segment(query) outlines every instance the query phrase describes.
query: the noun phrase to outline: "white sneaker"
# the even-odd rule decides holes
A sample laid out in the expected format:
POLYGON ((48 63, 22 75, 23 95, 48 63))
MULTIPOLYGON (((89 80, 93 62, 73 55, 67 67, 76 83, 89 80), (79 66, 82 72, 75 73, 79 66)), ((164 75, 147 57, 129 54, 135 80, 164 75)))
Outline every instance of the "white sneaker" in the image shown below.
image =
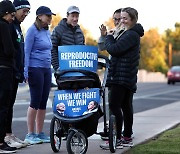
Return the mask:
POLYGON ((10 147, 17 147, 15 148, 19 149, 23 147, 23 144, 21 143, 19 143, 13 140, 11 136, 6 136, 4 140, 10 147))
POLYGON ((31 145, 29 144, 26 142, 25 142, 18 138, 13 134, 11 136, 13 140, 19 143, 23 144, 23 147, 28 147, 26 146, 31 145))
MULTIPOLYGON (((100 143, 100 148, 102 148, 104 150, 109 150, 109 141, 105 141, 105 143, 101 144, 100 143)), ((123 149, 122 141, 119 139, 117 139, 116 149, 123 149)))
POLYGON ((109 141, 106 141, 102 144, 100 144, 100 148, 102 148, 104 150, 109 150, 109 141))

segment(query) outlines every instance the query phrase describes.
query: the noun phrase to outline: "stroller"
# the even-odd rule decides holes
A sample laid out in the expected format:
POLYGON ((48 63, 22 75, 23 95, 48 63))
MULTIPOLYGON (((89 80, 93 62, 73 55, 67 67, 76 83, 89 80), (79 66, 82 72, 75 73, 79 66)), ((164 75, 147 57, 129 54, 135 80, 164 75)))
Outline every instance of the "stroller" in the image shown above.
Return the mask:
POLYGON ((72 45, 70 46, 61 46, 57 49, 59 50, 58 54, 60 66, 60 70, 55 72, 55 76, 58 88, 54 93, 54 98, 52 107, 54 116, 51 121, 50 128, 50 137, 51 147, 54 152, 59 152, 61 145, 61 141, 63 137, 67 139, 66 144, 67 152, 70 154, 86 154, 88 147, 88 138, 94 134, 98 134, 102 136, 109 136, 110 150, 113 154, 116 149, 116 123, 115 118, 112 114, 109 121, 109 129, 106 121, 105 92, 105 87, 107 75, 107 70, 109 63, 109 61, 107 57, 101 55, 97 56, 98 51, 96 47, 92 46, 78 45, 72 45), (104 132, 97 132, 98 121, 101 116, 104 116, 104 132), (104 70, 104 75, 101 82, 97 73, 99 69, 104 70), (102 103, 103 113, 100 104, 102 99, 102 103))

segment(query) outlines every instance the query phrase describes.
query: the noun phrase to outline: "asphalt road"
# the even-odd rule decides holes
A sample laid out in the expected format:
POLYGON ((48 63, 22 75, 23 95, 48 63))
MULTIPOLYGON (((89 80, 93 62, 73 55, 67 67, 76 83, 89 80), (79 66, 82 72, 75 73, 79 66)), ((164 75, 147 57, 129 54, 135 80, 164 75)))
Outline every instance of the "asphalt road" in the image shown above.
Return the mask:
MULTIPOLYGON (((134 96, 133 107, 134 105, 134 113, 136 113, 155 108, 168 104, 175 102, 180 100, 180 83, 178 83, 174 85, 168 85, 164 82, 160 82, 162 83, 138 83, 138 88, 137 92, 134 96)), ((26 116, 27 110, 29 103, 30 100, 28 86, 24 86, 24 84, 21 84, 19 88, 14 108, 13 129, 14 134, 23 140, 27 132, 26 120, 26 116)), ((48 135, 49 133, 49 128, 51 119, 53 115, 51 107, 53 97, 53 93, 56 88, 52 88, 50 94, 47 107, 47 112, 45 121, 44 130, 48 135)), ((90 143, 91 145, 92 141, 92 139, 90 143)), ((96 142, 94 139, 94 143, 96 142)))

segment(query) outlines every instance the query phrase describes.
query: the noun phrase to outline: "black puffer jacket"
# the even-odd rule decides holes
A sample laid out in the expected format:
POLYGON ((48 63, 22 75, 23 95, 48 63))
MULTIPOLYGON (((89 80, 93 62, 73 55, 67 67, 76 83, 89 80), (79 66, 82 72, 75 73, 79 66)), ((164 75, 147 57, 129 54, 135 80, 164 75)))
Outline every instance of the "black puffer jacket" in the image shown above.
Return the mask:
POLYGON ((105 45, 108 52, 112 57, 111 56, 109 71, 107 81, 107 86, 109 86, 113 84, 118 84, 124 86, 134 92, 136 92, 137 75, 139 62, 140 54, 140 37, 144 36, 144 31, 143 27, 139 24, 136 24, 135 26, 130 29, 126 31, 120 36, 118 40, 114 40, 113 36, 109 35, 106 36, 105 45))
POLYGON ((54 69, 57 70, 59 68, 58 59, 58 46, 65 45, 84 45, 85 41, 84 36, 82 30, 81 30, 79 25, 75 26, 77 27, 72 27, 72 26, 67 24, 67 19, 65 18, 63 19, 62 19, 58 25, 58 26, 55 27, 52 33, 51 37, 53 48, 51 52, 52 56, 52 64, 54 69))

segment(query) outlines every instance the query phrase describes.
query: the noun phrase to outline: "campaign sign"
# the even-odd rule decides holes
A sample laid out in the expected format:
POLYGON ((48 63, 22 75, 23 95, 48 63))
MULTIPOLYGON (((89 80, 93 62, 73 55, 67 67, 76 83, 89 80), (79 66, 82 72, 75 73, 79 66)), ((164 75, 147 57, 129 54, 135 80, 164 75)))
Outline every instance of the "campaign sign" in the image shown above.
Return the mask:
POLYGON ((96 112, 98 108, 100 101, 100 99, 99 88, 93 88, 89 89, 78 89, 77 91, 71 90, 58 90, 54 92, 55 96, 54 94, 53 111, 53 112, 62 116, 69 117, 77 117, 88 114, 89 113, 96 112))
MULTIPOLYGON (((58 49, 58 53, 59 61, 60 71, 67 70, 75 69, 80 70, 85 70, 95 72, 97 71, 98 57, 98 48, 94 46, 80 45, 71 45, 67 46, 59 46, 58 49)), ((76 73, 72 72, 74 73, 70 73, 63 75, 66 76, 82 76, 82 74, 80 73, 76 73)))

